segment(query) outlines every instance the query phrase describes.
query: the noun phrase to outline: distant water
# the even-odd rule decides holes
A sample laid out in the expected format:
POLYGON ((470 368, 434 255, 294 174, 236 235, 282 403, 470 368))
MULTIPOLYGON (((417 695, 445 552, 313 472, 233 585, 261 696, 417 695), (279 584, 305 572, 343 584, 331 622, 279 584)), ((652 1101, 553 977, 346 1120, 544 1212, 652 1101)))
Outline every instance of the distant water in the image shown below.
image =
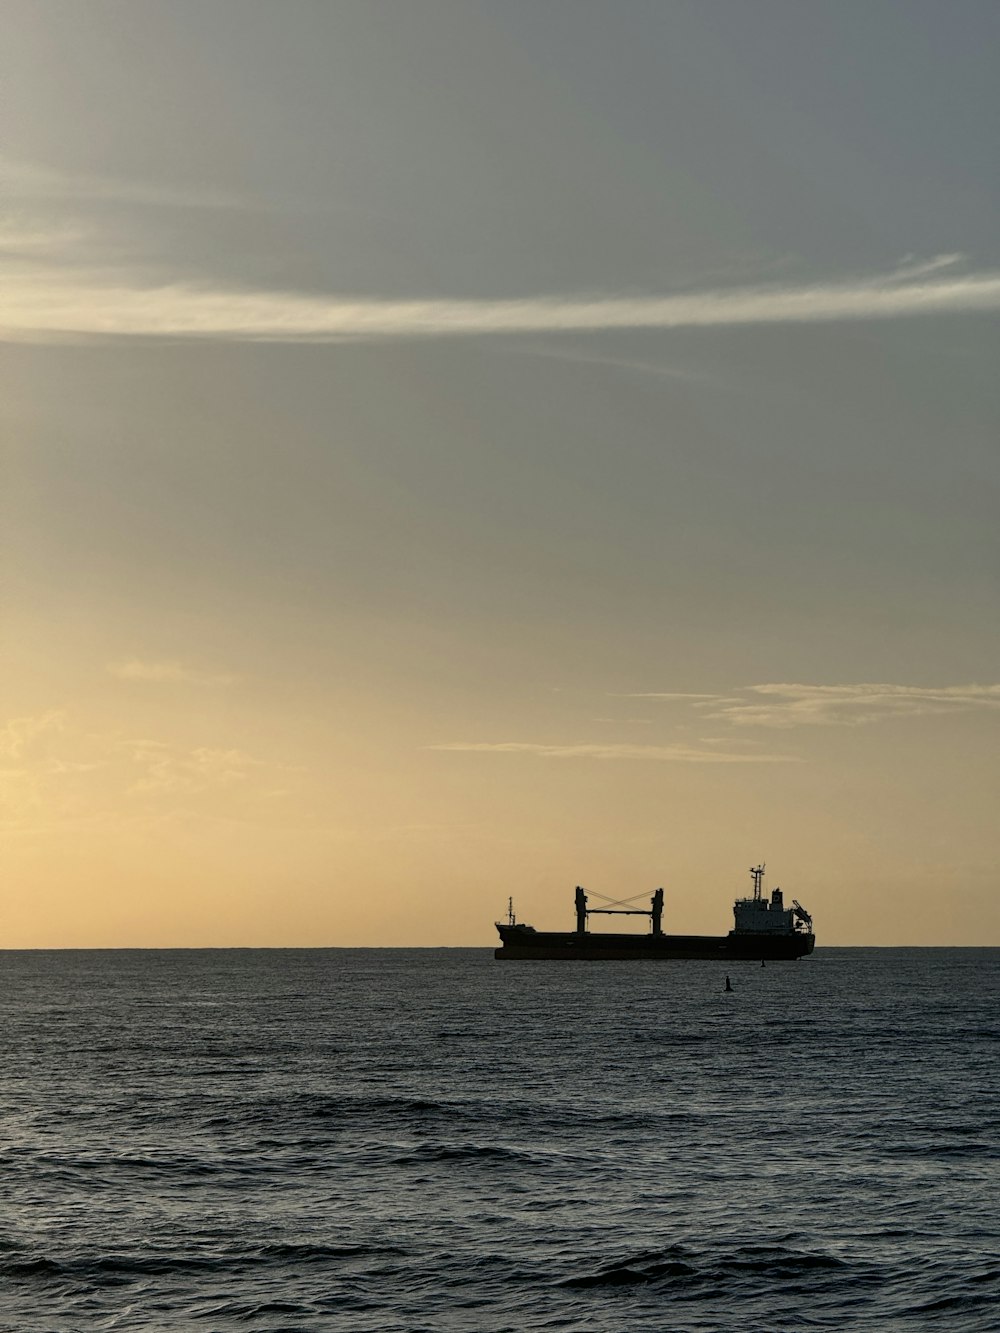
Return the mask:
POLYGON ((983 1330, 1000 1328, 1000 950, 823 950, 796 964, 729 964, 735 992, 724 995, 725 967, 714 963, 495 963, 487 950, 0 953, 0 1328, 17 1333, 88 1330, 349 1330, 359 1333, 692 1330, 983 1330))

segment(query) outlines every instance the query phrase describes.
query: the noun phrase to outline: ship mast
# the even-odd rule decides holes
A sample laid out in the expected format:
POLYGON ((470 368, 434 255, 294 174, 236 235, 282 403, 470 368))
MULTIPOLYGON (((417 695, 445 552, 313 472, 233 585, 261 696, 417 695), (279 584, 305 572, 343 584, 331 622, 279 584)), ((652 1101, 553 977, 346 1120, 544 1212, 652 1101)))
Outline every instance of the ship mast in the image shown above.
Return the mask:
POLYGON ((750 870, 754 885, 754 890, 753 897, 755 901, 761 900, 761 885, 765 869, 765 863, 761 863, 756 867, 752 867, 750 870))

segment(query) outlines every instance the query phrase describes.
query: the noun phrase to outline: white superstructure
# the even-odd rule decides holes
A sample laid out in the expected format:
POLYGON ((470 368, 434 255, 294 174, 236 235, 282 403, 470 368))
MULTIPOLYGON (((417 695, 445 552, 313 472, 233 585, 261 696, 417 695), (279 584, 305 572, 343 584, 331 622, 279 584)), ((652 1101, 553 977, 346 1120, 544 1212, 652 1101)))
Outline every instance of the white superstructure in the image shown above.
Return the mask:
POLYGON ((752 897, 737 899, 734 905, 735 933, 774 934, 789 935, 800 929, 811 930, 813 920, 795 899, 791 907, 785 907, 781 889, 776 887, 772 892, 769 900, 762 895, 761 884, 765 868, 762 864, 749 870, 754 882, 754 892, 752 897))

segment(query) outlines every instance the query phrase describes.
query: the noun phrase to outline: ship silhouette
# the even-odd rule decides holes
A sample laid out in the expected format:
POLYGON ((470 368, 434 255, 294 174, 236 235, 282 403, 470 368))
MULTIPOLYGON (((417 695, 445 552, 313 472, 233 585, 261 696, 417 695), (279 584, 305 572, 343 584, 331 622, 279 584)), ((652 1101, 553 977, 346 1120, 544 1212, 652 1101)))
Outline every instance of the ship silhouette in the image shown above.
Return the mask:
POLYGON ((493 956, 500 960, 623 960, 634 959, 767 960, 796 959, 812 952, 815 946, 812 918, 796 899, 786 908, 781 888, 775 888, 768 897, 762 893, 763 863, 749 870, 753 880, 753 895, 736 899, 734 906, 734 928, 725 936, 674 935, 662 932, 664 890, 658 887, 652 895, 649 908, 631 906, 637 899, 609 901, 608 906, 590 906, 589 896, 581 885, 575 889, 576 931, 541 931, 516 921, 511 898, 506 921, 495 923, 502 943, 493 956), (651 930, 645 935, 590 931, 589 919, 596 914, 648 916, 651 930))

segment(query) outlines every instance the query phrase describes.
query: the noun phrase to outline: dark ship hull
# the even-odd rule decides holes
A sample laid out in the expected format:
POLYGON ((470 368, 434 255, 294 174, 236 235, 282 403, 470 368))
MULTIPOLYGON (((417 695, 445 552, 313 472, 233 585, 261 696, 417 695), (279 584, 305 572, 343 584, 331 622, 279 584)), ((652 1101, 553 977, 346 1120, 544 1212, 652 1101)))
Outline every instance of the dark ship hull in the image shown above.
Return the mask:
POLYGON ((497 960, 699 960, 720 961, 743 960, 791 960, 812 953, 816 936, 804 931, 782 934, 731 933, 725 936, 651 935, 536 931, 530 927, 497 923, 502 945, 494 951, 497 960))

